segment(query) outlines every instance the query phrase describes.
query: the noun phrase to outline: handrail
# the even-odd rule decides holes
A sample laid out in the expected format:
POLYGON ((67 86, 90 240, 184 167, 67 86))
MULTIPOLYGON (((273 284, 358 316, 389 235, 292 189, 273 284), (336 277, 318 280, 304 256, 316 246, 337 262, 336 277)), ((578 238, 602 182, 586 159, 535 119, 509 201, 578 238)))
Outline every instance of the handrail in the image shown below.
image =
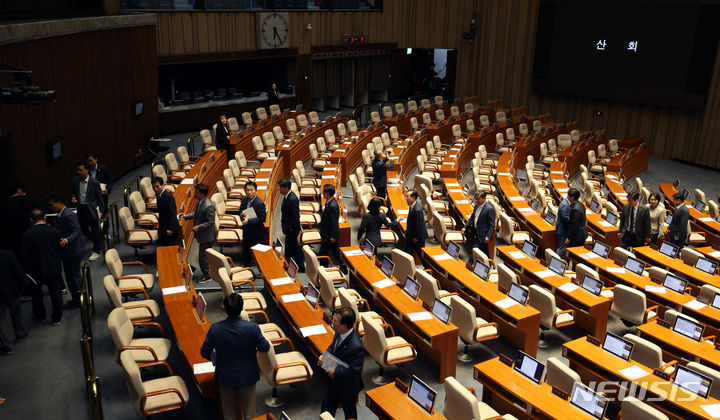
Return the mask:
MULTIPOLYGON (((86 390, 90 408, 91 418, 95 420, 103 420, 103 415, 100 392, 99 379, 96 375, 94 366, 92 346, 92 338, 83 336, 80 341, 81 348, 83 359, 84 371, 86 390)), ((81 303, 83 298, 81 295, 81 303)))
POLYGON ((132 189, 132 184, 135 183, 136 185, 136 190, 140 190, 139 182, 144 177, 140 174, 137 174, 123 189, 123 195, 125 207, 129 207, 129 195, 132 189))
POLYGON ((100 221, 100 232, 106 232, 106 226, 108 226, 106 235, 104 233, 104 240, 101 241, 103 248, 103 254, 109 249, 111 249, 115 244, 119 242, 119 224, 118 207, 116 202, 112 202, 100 221))
POLYGON ((88 315, 90 316, 94 315, 95 310, 94 303, 94 295, 92 279, 91 269, 88 263, 85 263, 82 267, 82 293, 86 294, 86 299, 88 306, 88 315))

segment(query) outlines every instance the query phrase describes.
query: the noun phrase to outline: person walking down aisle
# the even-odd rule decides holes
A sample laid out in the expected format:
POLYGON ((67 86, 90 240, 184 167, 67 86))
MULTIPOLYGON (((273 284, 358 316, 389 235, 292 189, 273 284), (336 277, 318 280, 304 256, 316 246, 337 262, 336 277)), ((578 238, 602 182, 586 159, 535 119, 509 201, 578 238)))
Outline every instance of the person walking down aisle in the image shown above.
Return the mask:
POLYGON ((200 183, 195 186, 195 191, 194 196, 198 203, 194 212, 181 215, 186 220, 194 220, 193 232, 198 243, 198 260, 202 274, 202 278, 198 283, 202 284, 210 281, 209 268, 209 264, 205 251, 213 246, 217 232, 215 228, 215 218, 216 210, 213 204, 207 197, 210 189, 204 184, 200 183))
POLYGON ((393 167, 394 163, 393 161, 389 159, 385 153, 386 152, 375 152, 375 157, 371 164, 373 171, 373 184, 376 190, 377 196, 386 200, 387 176, 387 171, 393 167))
POLYGON ((73 179, 72 190, 72 203, 77 205, 77 212, 82 232, 93 244, 93 252, 87 260, 94 261, 101 257, 101 241, 102 235, 99 222, 106 210, 100 184, 97 180, 89 176, 88 168, 86 162, 81 162, 76 165, 76 172, 77 176, 73 179))
POLYGON ((567 247, 583 246, 587 238, 586 209, 583 203, 579 200, 580 194, 579 190, 572 188, 568 192, 568 200, 571 206, 568 236, 565 240, 567 247))
MULTIPOLYGON (((23 279, 24 275, 19 263, 13 252, 0 249, 0 308, 7 306, 9 310, 15 336, 15 341, 18 342, 25 338, 30 332, 24 326, 22 317, 22 313, 19 300, 23 285, 23 279)), ((10 343, 2 332, 0 326, 0 351, 7 355, 12 353, 12 348, 10 343)))
POLYGON ((79 308, 79 298, 81 283, 80 264, 83 253, 83 246, 82 235, 78 217, 71 209, 67 208, 61 195, 57 193, 51 193, 48 199, 50 209, 57 214, 57 222, 56 227, 59 233, 60 237, 61 258, 66 282, 69 290, 72 296, 72 300, 67 302, 63 308, 67 309, 79 308))
POLYGON ((297 263, 299 272, 305 272, 304 256, 298 245, 298 238, 301 228, 300 224, 299 201, 295 193, 291 191, 291 182, 290 178, 283 178, 278 183, 280 194, 284 197, 281 206, 281 222, 282 232, 285 236, 285 259, 289 262, 291 258, 297 263))

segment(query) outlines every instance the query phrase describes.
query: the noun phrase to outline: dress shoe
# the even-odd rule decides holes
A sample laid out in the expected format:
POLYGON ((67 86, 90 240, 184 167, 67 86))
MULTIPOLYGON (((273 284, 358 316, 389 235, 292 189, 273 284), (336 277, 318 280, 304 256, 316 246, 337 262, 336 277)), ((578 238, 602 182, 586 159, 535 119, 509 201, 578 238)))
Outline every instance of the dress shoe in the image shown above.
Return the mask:
POLYGON ((20 342, 28 336, 30 332, 30 330, 26 330, 25 333, 15 337, 15 343, 19 343, 20 342))
POLYGON ((210 282, 212 280, 207 274, 197 281, 198 284, 202 284, 210 282))
POLYGON ((88 261, 94 261, 98 260, 101 256, 99 253, 93 252, 88 259, 88 261))
POLYGON ((8 345, 1 348, 0 349, 0 353, 5 356, 8 356, 13 354, 14 353, 12 347, 8 345))

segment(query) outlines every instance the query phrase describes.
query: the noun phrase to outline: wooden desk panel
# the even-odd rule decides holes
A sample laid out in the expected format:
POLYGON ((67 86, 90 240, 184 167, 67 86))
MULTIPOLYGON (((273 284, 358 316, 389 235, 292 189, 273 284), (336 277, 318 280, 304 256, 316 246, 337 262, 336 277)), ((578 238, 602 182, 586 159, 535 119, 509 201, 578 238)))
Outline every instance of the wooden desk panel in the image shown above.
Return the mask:
POLYGON ((638 258, 646 262, 651 266, 655 266, 663 268, 671 272, 678 273, 689 281, 688 285, 692 288, 693 294, 698 294, 701 286, 705 284, 709 284, 714 286, 720 288, 720 277, 716 275, 711 275, 706 273, 686 264, 680 258, 671 258, 648 246, 633 248, 633 251, 638 258))
POLYGON ((695 250, 701 253, 707 258, 711 259, 719 264, 720 264, 720 251, 711 246, 704 246, 706 247, 701 247, 695 248, 695 250))
POLYGON ((372 142, 373 137, 379 137, 386 129, 381 126, 372 126, 359 133, 357 133, 345 140, 341 146, 331 155, 330 162, 340 162, 342 180, 344 185, 348 182, 349 176, 356 168, 363 164, 362 151, 366 149, 366 145, 372 142))
POLYGON ((623 160, 625 154, 621 154, 614 157, 611 160, 607 165, 607 171, 614 173, 622 173, 626 180, 636 175, 646 170, 647 170, 649 158, 649 149, 647 148, 640 150, 636 148, 635 152, 630 156, 623 160))
MULTIPOLYGON (((690 200, 686 200, 685 203, 688 208, 691 225, 691 230, 699 230, 705 233, 707 241, 710 245, 720 246, 720 223, 714 219, 707 213, 698 211, 690 200)), ((668 208, 674 210, 674 206, 672 202, 672 196, 679 191, 670 183, 660 183, 660 187, 661 191, 669 205, 668 208)))
MULTIPOLYGON (((299 114, 307 115, 307 110, 300 111, 291 111, 289 115, 282 115, 276 119, 266 119, 263 125, 256 121, 252 126, 241 126, 243 129, 239 132, 230 136, 230 143, 232 148, 233 154, 238 151, 242 150, 247 159, 254 159, 255 153, 252 143, 252 138, 256 136, 262 137, 263 133, 272 131, 276 125, 282 128, 283 133, 287 133, 287 127, 286 123, 289 118, 297 118, 299 114)), ((242 118, 238 118, 238 123, 242 122, 242 118)))
POLYGON ((637 327, 638 335, 659 345, 663 351, 663 360, 677 360, 682 364, 692 361, 701 363, 716 370, 720 369, 720 350, 715 349, 714 343, 702 341, 699 342, 672 331, 672 326, 668 328, 661 326, 655 321, 652 321, 637 327))
POLYGON ((497 302, 507 297, 504 293, 500 292, 495 284, 488 282, 484 282, 467 269, 466 263, 460 260, 448 259, 437 261, 434 257, 445 254, 444 250, 438 246, 422 248, 427 264, 432 269, 445 290, 458 293, 463 299, 475 307, 477 315, 489 322, 497 322, 502 336, 513 343, 532 356, 536 356, 540 324, 540 312, 529 306, 515 305, 505 309, 496 305, 497 302))
POLYGON ((424 353, 440 367, 439 379, 442 383, 447 376, 455 376, 458 333, 457 327, 451 324, 446 325, 436 318, 414 322, 409 320, 409 313, 424 312, 422 302, 413 300, 397 285, 386 287, 380 290, 372 284, 386 277, 376 265, 374 260, 370 260, 366 255, 347 256, 346 251, 360 251, 360 247, 341 247, 342 254, 351 275, 351 280, 363 291, 362 295, 374 304, 380 311, 385 320, 393 325, 395 331, 418 349, 424 353))
POLYGON ((430 414, 410 399, 407 394, 401 391, 394 383, 390 383, 365 392, 366 398, 366 404, 369 409, 382 420, 407 419, 446 419, 441 414, 434 410, 432 414, 430 414))

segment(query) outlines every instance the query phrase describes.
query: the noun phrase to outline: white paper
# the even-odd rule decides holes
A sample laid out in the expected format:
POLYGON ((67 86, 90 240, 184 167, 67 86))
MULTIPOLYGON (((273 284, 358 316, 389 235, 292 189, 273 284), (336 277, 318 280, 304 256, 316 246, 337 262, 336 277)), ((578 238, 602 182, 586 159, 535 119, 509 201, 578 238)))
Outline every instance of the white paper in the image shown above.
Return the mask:
POLYGON ((569 188, 558 188, 558 192, 561 193, 567 193, 569 190, 569 188))
POLYGON ((269 178, 256 178, 255 181, 257 183, 265 183, 269 182, 269 178))
POLYGON ((662 294, 665 294, 666 292, 666 288, 662 286, 645 285, 645 291, 662 294))
POLYGON ((393 183, 399 183, 400 181, 400 179, 398 178, 388 178, 388 182, 393 183))
POLYGON ((186 287, 183 285, 184 286, 179 286, 163 288, 162 290, 162 294, 164 295, 168 295, 180 293, 183 293, 187 291, 186 287))
POLYGON ((526 258, 526 256, 523 252, 519 251, 511 251, 510 250, 509 255, 515 259, 519 259, 526 258))
POLYGON ((325 334, 328 332, 324 325, 322 324, 318 324, 312 326, 304 327, 300 328, 300 331, 304 338, 305 337, 306 337, 314 335, 320 335, 325 334))
POLYGON ((324 175, 323 174, 322 179, 334 179, 337 177, 334 175, 324 175))
POLYGON ((447 182, 449 183, 445 183, 446 187, 456 187, 460 185, 457 183, 451 183, 447 182))
POLYGON ((348 257, 364 255, 363 251, 358 249, 354 249, 356 250, 348 250, 344 251, 344 255, 348 257))
POLYGON ((458 200, 454 202, 457 204, 470 204, 470 201, 468 200, 458 200))
POLYGON ((434 255, 433 257, 436 261, 451 260, 453 259, 453 257, 446 253, 442 253, 444 254, 434 255))
POLYGON ((105 183, 100 183, 101 190, 104 191, 106 190, 107 184, 105 183))
POLYGON ((508 197, 510 201, 523 201, 524 199, 524 197, 520 196, 510 196, 512 197, 508 197))
POLYGON ((464 193, 464 190, 460 189, 449 189, 451 190, 447 190, 451 193, 464 193))
POLYGON ((274 157, 267 157, 266 160, 268 160, 272 161, 277 160, 277 156, 272 156, 274 157))
POLYGON ((194 181, 194 178, 184 178, 181 182, 180 184, 183 185, 192 185, 194 181))
POLYGON ((720 258, 720 251, 714 251, 707 254, 710 256, 716 258, 720 258))
POLYGON ((293 293, 295 294, 290 294, 282 295, 281 298, 284 303, 288 303, 305 300, 304 294, 300 293, 293 293))
POLYGON ((563 172, 561 171, 551 171, 551 174, 556 174, 563 175, 563 172))
POLYGON ((245 216, 248 220, 253 219, 258 217, 256 212, 255 212, 254 208, 250 207, 242 211, 241 213, 245 215, 245 216))
POLYGON ((711 222, 715 220, 711 217, 700 217, 702 218, 698 218, 698 220, 705 222, 711 222))
POLYGON ((193 373, 196 375, 208 373, 212 373, 215 371, 215 367, 212 362, 207 362, 203 363, 197 363, 193 365, 193 373))
POLYGON ((570 293, 579 288, 580 287, 571 282, 568 282, 558 287, 557 289, 561 290, 567 293, 570 293))
POLYGON ((272 172, 272 168, 262 168, 261 170, 260 168, 258 172, 272 172))
POLYGON ((556 275, 556 273, 551 270, 545 270, 534 273, 539 277, 542 278, 546 278, 551 277, 556 275))
POLYGON ((455 164, 455 162, 443 162, 442 165, 447 166, 451 166, 455 164))
POLYGON ((267 187, 269 186, 265 185, 258 185, 257 190, 258 188, 258 192, 259 191, 267 190, 268 189, 267 187))
POLYGON ((691 204, 686 204, 686 207, 689 208, 693 208, 693 205, 691 204))
POLYGON ((720 404, 707 404, 705 405, 701 405, 700 407, 713 418, 717 418, 720 417, 720 404))
POLYGON ((427 311, 422 312, 408 313, 408 318, 412 321, 414 322, 424 320, 428 320, 432 319, 432 317, 431 313, 427 311))
POLYGON ((398 209, 397 212, 400 215, 408 215, 409 213, 409 209, 398 209))
POLYGON ((261 244, 257 244, 250 248, 256 250, 257 250, 260 252, 266 252, 272 249, 272 247, 267 245, 261 244))
POLYGON ((602 220, 597 223, 600 225, 606 227, 613 227, 615 226, 604 220, 602 220))
POLYGON ((518 304, 515 300, 509 297, 508 297, 496 302, 494 304, 503 309, 506 309, 518 304))
POLYGON ((605 177, 608 178, 615 179, 616 177, 615 175, 611 174, 605 174, 605 177))
POLYGON ((585 253, 579 255, 579 256, 584 259, 587 259, 600 258, 599 255, 596 254, 592 252, 587 252, 585 253))
POLYGON ((586 209, 586 215, 589 214, 593 214, 593 213, 590 209, 586 209))
POLYGON ((289 277, 282 277, 280 278, 270 279, 269 281, 272 286, 277 286, 294 283, 294 279, 293 279, 289 277))
POLYGON ((641 378, 646 376, 650 374, 650 372, 648 372, 642 368, 636 365, 635 365, 619 370, 618 372, 629 380, 633 381, 641 378))
POLYGON ((347 150, 343 149, 336 149, 336 152, 340 152, 343 153, 347 150))
POLYGON ((698 310, 704 308, 706 305, 696 299, 694 299, 684 304, 687 307, 694 310, 698 310))
POLYGON ((322 363, 321 367, 326 371, 330 371, 331 370, 335 372, 337 365, 341 365, 345 367, 349 367, 349 365, 339 359, 327 350, 322 354, 322 363))
POLYGON ((524 208, 520 208, 516 209, 520 212, 525 213, 535 213, 535 212, 532 208, 526 207, 522 207, 524 208))
POLYGON ((626 272, 627 271, 623 268, 619 267, 615 267, 609 266, 611 267, 607 267, 606 270, 611 273, 616 273, 621 274, 626 272))
POLYGON ((508 172, 498 172, 498 175, 501 176, 510 176, 512 175, 508 172))
POLYGON ((383 289, 391 286, 396 285, 396 282, 390 279, 386 279, 388 278, 372 283, 372 285, 378 289, 383 289))

